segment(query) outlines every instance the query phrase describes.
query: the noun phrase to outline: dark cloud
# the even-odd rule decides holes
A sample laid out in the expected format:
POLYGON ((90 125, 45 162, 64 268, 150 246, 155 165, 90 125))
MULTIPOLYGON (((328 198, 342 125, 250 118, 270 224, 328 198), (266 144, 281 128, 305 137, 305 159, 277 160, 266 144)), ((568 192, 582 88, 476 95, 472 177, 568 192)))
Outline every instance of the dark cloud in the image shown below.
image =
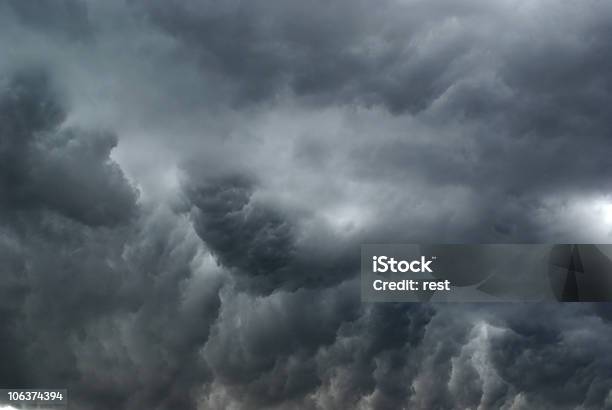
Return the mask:
POLYGON ((88 11, 86 5, 79 1, 71 0, 49 1, 40 1, 35 3, 16 1, 18 0, 6 0, 0 7, 6 13, 11 13, 23 24, 33 29, 66 37, 70 39, 81 41, 92 35, 92 28, 88 19, 88 11))
POLYGON ((38 69, 29 69, 20 72, 6 82, 0 101, 0 115, 2 119, 0 134, 0 182, 1 204, 13 210, 48 209, 90 225, 115 225, 126 221, 135 211, 136 194, 117 165, 108 156, 118 142, 113 134, 83 131, 63 126, 66 111, 46 73, 38 69))
POLYGON ((335 309, 320 317, 316 306, 305 316, 309 319, 322 321, 320 333, 310 329, 302 309, 294 311, 286 295, 265 300, 240 300, 250 308, 231 308, 232 312, 223 313, 206 347, 206 355, 213 367, 219 388, 223 385, 224 401, 211 392, 204 404, 215 409, 233 405, 239 408, 344 408, 435 408, 444 409, 483 408, 609 408, 610 367, 604 357, 611 330, 599 321, 590 306, 572 307, 537 305, 527 308, 493 305, 478 308, 467 305, 460 308, 433 307, 414 304, 381 304, 361 307, 358 317, 347 315, 332 339, 325 337, 328 320, 336 316, 335 309), (285 330, 298 324, 305 329, 285 330), (238 310, 251 313, 236 316, 238 310), (319 346, 314 352, 309 346, 319 346), (294 384, 301 380, 300 389, 294 384), (300 339, 303 330, 307 337, 300 339))
MULTIPOLYGON (((238 104, 270 98, 287 87, 300 96, 315 97, 315 101, 357 101, 368 104, 386 104, 393 112, 418 111, 426 107, 452 83, 445 76, 452 61, 466 49, 465 40, 460 38, 435 50, 422 49, 414 40, 422 26, 420 20, 428 14, 426 8, 417 5, 416 14, 390 1, 379 2, 374 8, 371 3, 343 1, 333 2, 319 1, 313 4, 306 5, 296 2, 278 2, 263 4, 232 2, 221 4, 213 2, 195 3, 191 2, 173 3, 162 2, 144 3, 146 12, 155 23, 185 43, 189 53, 193 53, 203 67, 228 78, 235 87, 238 104), (396 13, 400 13, 406 20, 399 19, 396 13)), ((474 10, 469 4, 465 10, 474 10)))
POLYGON ((20 72, 7 82, 0 103, 2 118, 2 185, 0 248, 0 312, 4 325, 0 335, 3 362, 0 384, 6 387, 44 386, 69 389, 72 402, 80 408, 190 408, 196 400, 196 390, 208 379, 207 366, 198 353, 217 314, 220 304, 218 292, 223 280, 212 271, 199 266, 201 257, 195 235, 190 236, 187 222, 161 207, 145 211, 137 207, 135 192, 109 154, 117 139, 109 135, 78 131, 64 126, 65 112, 45 72, 35 69, 20 72))
POLYGON ((292 226, 275 210, 251 202, 252 183, 244 177, 236 176, 214 181, 210 185, 194 190, 193 201, 198 211, 195 216, 195 224, 197 231, 204 241, 216 251, 224 264, 249 271, 254 275, 264 275, 281 269, 288 264, 294 250, 292 226))
POLYGON ((569 308, 557 308, 546 307, 538 309, 530 309, 527 313, 532 320, 526 321, 524 316, 518 317, 514 311, 510 320, 508 332, 503 335, 494 336, 491 341, 491 360, 502 379, 524 393, 536 403, 544 403, 546 407, 571 408, 583 406, 587 408, 598 408, 611 405, 608 398, 612 381, 612 367, 607 354, 607 344, 611 336, 609 327, 601 324, 599 319, 583 312, 575 315, 562 315, 569 308))
POLYGON ((611 310, 607 304, 484 305, 363 304, 357 279, 361 242, 607 242, 610 237, 611 128, 607 113, 611 94, 610 7, 602 2, 567 3, 486 1, 334 1, 298 2, 112 1, 6 2, 0 4, 0 331, 0 387, 69 387, 71 404, 83 409, 398 409, 575 409, 612 409, 611 310))
POLYGON ((300 400, 307 394, 316 390, 320 383, 316 358, 318 349, 333 344, 339 327, 343 322, 357 319, 359 312, 359 302, 354 284, 345 284, 336 289, 324 291, 301 290, 294 293, 281 292, 262 299, 243 296, 236 297, 231 304, 225 305, 205 347, 203 353, 213 372, 216 380, 228 386, 236 397, 242 397, 256 407, 280 404, 288 400, 300 400))
MULTIPOLYGON (((238 108, 269 107, 289 96, 307 107, 340 107, 349 111, 367 107, 365 114, 382 108, 398 120, 382 114, 369 117, 379 125, 363 129, 348 124, 345 139, 317 128, 326 146, 311 143, 313 130, 306 131, 295 141, 296 159, 277 166, 292 169, 293 187, 300 186, 315 168, 326 172, 320 183, 361 184, 370 197, 385 196, 394 200, 363 204, 377 214, 392 215, 393 221, 377 221, 384 235, 400 220, 417 232, 416 239, 428 235, 450 241, 543 241, 553 230, 563 243, 578 231, 558 225, 568 202, 609 195, 612 165, 608 158, 610 126, 605 109, 611 103, 609 25, 603 17, 612 11, 602 3, 590 2, 582 8, 560 4, 549 10, 540 2, 515 8, 504 2, 399 2, 385 1, 374 6, 367 2, 318 2, 307 6, 284 2, 263 5, 240 2, 183 2, 138 2, 136 9, 147 14, 152 23, 177 40, 183 61, 196 60, 202 76, 228 85, 221 98, 231 97, 238 108), (425 219, 403 215, 411 192, 418 192, 420 199, 415 205, 432 209, 425 219), (439 205, 438 190, 446 192, 440 196, 465 202, 445 214, 439 205), (314 158, 305 158, 301 147, 327 152, 314 158), (553 211, 558 217, 542 218, 553 211), (559 21, 568 29, 560 32, 559 21), (448 230, 449 218, 455 225, 448 230)), ((280 161, 271 151, 263 154, 270 163, 280 161)), ((247 158, 251 153, 247 148, 239 154, 247 158)), ((256 175, 267 183, 270 175, 256 175)))
POLYGON ((187 237, 171 215, 161 213, 125 228, 92 229, 64 218, 47 216, 41 221, 30 220, 17 232, 3 228, 0 256, 9 263, 3 263, 0 273, 1 312, 6 324, 2 329, 3 365, 0 384, 7 387, 44 386, 69 389, 71 402, 80 408, 89 409, 124 408, 193 408, 197 395, 197 391, 210 378, 207 365, 199 353, 220 306, 218 291, 223 282, 219 276, 198 267, 197 241, 187 237))
POLYGON ((299 230, 299 220, 294 216, 283 212, 272 205, 259 201, 253 197, 257 183, 242 175, 234 175, 201 182, 191 181, 186 188, 194 208, 193 212, 194 228, 222 265, 236 271, 244 281, 238 284, 255 291, 268 293, 276 289, 287 288, 293 290, 302 287, 325 287, 356 274, 359 248, 355 246, 351 249, 345 244, 334 242, 339 239, 322 230, 318 230, 308 236, 299 230))
POLYGON ((610 81, 608 73, 612 59, 606 43, 610 28, 597 12, 598 8, 605 14, 611 12, 605 6, 589 1, 580 17, 571 5, 559 6, 548 15, 541 4, 534 4, 532 11, 541 16, 541 24, 532 25, 507 4, 478 1, 456 2, 440 1, 433 5, 423 2, 378 2, 375 7, 364 1, 319 1, 308 6, 295 2, 275 2, 264 5, 240 2, 147 2, 144 7, 152 21, 183 42, 204 68, 224 76, 239 89, 240 102, 276 97, 282 89, 289 88, 299 96, 317 96, 316 102, 382 104, 394 113, 415 112, 438 107, 469 120, 489 117, 517 134, 559 135, 577 132, 600 135, 607 124, 604 108, 610 99, 610 81), (563 32, 554 29, 555 18, 564 20, 571 28, 563 32))

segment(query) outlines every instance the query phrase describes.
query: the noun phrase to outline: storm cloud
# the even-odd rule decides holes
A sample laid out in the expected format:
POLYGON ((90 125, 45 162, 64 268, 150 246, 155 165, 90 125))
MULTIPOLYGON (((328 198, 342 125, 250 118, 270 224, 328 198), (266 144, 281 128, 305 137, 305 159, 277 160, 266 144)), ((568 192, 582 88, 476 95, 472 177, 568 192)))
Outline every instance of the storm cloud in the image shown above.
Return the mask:
POLYGON ((297 2, 74 0, 0 3, 0 387, 68 388, 71 404, 81 409, 398 409, 529 409, 612 409, 612 310, 608 304, 457 305, 361 303, 358 277, 360 244, 381 242, 480 243, 542 242, 546 243, 609 242, 612 235, 612 124, 607 113, 612 103, 612 6, 603 2, 394 0, 297 2))

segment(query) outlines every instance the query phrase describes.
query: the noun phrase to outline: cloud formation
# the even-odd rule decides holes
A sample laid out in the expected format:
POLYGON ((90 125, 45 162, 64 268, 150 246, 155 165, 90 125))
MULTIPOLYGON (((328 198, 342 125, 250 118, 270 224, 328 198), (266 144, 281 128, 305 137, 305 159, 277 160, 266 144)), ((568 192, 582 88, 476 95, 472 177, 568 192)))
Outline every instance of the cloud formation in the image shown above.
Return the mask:
POLYGON ((89 225, 112 225, 124 222, 135 212, 136 194, 123 175, 118 165, 109 158, 110 151, 117 145, 117 137, 104 132, 90 133, 62 126, 66 113, 53 89, 47 74, 39 69, 28 69, 18 73, 3 86, 4 92, 0 101, 0 114, 2 118, 2 147, 0 154, 2 166, 0 190, 4 207, 17 211, 32 209, 49 209, 89 225))
POLYGON ((360 302, 358 281, 359 245, 365 242, 608 242, 612 233, 612 148, 607 108, 612 101, 611 6, 597 1, 570 4, 545 1, 381 1, 254 2, 77 0, 29 5, 14 0, 0 3, 0 322, 0 386, 69 388, 71 403, 82 409, 322 409, 473 408, 612 409, 611 311, 609 304, 497 305, 364 304, 360 302))

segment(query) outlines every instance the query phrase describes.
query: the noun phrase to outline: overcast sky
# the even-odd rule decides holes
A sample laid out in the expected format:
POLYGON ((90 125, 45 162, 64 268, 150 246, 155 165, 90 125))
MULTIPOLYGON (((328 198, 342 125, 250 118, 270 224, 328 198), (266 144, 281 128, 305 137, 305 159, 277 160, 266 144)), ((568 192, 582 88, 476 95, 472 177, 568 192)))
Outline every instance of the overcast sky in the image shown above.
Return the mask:
POLYGON ((113 0, 0 0, 0 386, 69 388, 71 405, 80 409, 430 409, 612 409, 612 308, 605 304, 481 305, 361 304, 358 279, 360 243, 381 242, 504 243, 608 243, 612 238, 612 5, 607 1, 496 0, 315 0, 311 1, 113 0))

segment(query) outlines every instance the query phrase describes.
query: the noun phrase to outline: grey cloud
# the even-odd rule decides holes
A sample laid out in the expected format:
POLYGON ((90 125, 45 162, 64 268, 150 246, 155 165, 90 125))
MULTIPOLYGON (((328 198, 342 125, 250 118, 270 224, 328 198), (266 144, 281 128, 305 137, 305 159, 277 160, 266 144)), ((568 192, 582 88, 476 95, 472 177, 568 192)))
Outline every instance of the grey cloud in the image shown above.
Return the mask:
POLYGON ((0 270, 1 315, 7 320, 2 328, 3 364, 0 382, 5 387, 42 386, 69 389, 71 403, 83 409, 129 408, 193 408, 198 391, 210 378, 208 366, 198 353, 207 339, 210 325, 215 321, 220 304, 218 292, 223 283, 222 278, 209 268, 199 268, 198 240, 188 234, 190 226, 178 224, 172 213, 157 211, 143 215, 141 221, 124 228, 90 228, 66 218, 47 215, 40 221, 31 219, 18 229, 3 229, 0 250, 4 262, 0 270))
POLYGON ((66 37, 70 39, 82 41, 92 35, 92 29, 88 16, 88 11, 87 7, 83 2, 72 0, 62 0, 58 2, 50 1, 40 1, 35 3, 12 0, 7 0, 0 5, 1 9, 5 13, 12 13, 20 22, 33 29, 66 37))
MULTIPOLYGON (((464 189, 475 214, 485 215, 471 233, 457 225, 447 239, 477 238, 481 240, 538 241, 550 232, 537 213, 549 206, 550 199, 604 195, 609 191, 612 166, 607 156, 610 128, 605 109, 610 103, 609 65, 612 59, 606 46, 609 30, 604 18, 612 12, 605 4, 590 2, 578 13, 572 5, 557 5, 550 10, 540 3, 513 8, 508 4, 473 1, 459 4, 444 1, 433 4, 422 2, 384 2, 374 7, 365 2, 317 3, 306 8, 293 2, 266 6, 241 3, 219 4, 187 2, 143 5, 153 21, 184 44, 185 54, 198 59, 204 76, 214 73, 236 89, 235 100, 259 107, 271 101, 279 101, 287 90, 308 107, 381 107, 398 116, 412 118, 403 129, 389 129, 384 114, 372 119, 380 124, 369 129, 369 139, 329 137, 332 156, 317 159, 331 181, 402 185, 402 181, 417 181, 423 201, 437 207, 432 187, 443 187, 464 189), (325 165, 339 156, 352 174, 344 175, 345 169, 325 165), (557 30, 560 21, 567 30, 557 30)), ((442 217, 428 225, 433 237, 446 230, 442 217)), ((308 166, 302 162, 285 164, 305 173, 308 166)), ((379 213, 397 215, 397 209, 381 209, 372 205, 379 213)), ((465 221, 471 216, 469 209, 457 209, 465 221)), ((394 196, 400 204, 403 195, 395 191, 394 196)), ((364 131, 349 128, 355 135, 364 131)))
POLYGON ((605 5, 588 1, 583 19, 575 14, 572 6, 559 6, 548 16, 543 5, 533 5, 532 16, 520 15, 529 11, 509 8, 507 4, 476 1, 461 2, 380 2, 375 6, 367 2, 319 2, 306 6, 296 2, 277 2, 272 4, 195 2, 148 2, 143 6, 156 24, 185 43, 186 48, 200 60, 204 69, 219 73, 239 89, 238 96, 241 101, 275 97, 286 86, 300 96, 317 96, 316 102, 382 104, 395 113, 424 111, 435 106, 469 119, 487 117, 498 120, 518 134, 532 133, 556 135, 580 131, 601 134, 601 127, 607 124, 603 108, 610 98, 609 67, 611 60, 606 41, 609 28, 601 16, 611 13, 605 5), (553 18, 563 19, 570 28, 563 32, 555 31, 553 18), (535 15, 543 15, 540 26, 523 21, 535 15))
MULTIPOLYGON (((307 131, 296 140, 296 161, 282 164, 291 169, 297 187, 314 168, 326 173, 326 179, 340 186, 359 183, 370 196, 391 196, 385 204, 372 201, 366 205, 377 215, 393 215, 390 222, 383 216, 378 222, 384 241, 402 234, 393 232, 399 222, 412 227, 416 239, 428 235, 450 241, 541 241, 554 230, 564 243, 584 227, 558 228, 540 214, 565 211, 562 204, 582 198, 606 195, 610 189, 612 164, 608 159, 610 125, 604 109, 610 103, 609 54, 606 44, 609 28, 602 17, 612 12, 605 4, 589 2, 578 14, 571 5, 558 5, 549 10, 542 4, 513 8, 503 2, 435 2, 385 2, 378 4, 339 2, 302 6, 294 2, 270 5, 235 3, 218 4, 189 2, 140 4, 152 21, 179 41, 186 55, 197 60, 203 76, 229 85, 222 98, 232 95, 240 108, 275 109, 275 104, 294 97, 304 109, 342 107, 349 112, 347 121, 382 108, 383 114, 368 114, 378 124, 364 130, 348 125, 346 138, 320 129, 329 154, 307 159, 299 149, 310 139, 307 131), (421 200, 414 205, 431 209, 426 218, 411 218, 409 191, 416 192, 421 200), (464 193, 456 208, 442 214, 438 196, 455 199, 458 190, 464 193), (555 21, 563 21, 568 30, 557 31, 555 21), (393 192, 376 190, 391 185, 393 192)), ((279 161, 269 147, 262 155, 271 162, 279 161)), ((270 178, 260 166, 255 168, 256 178, 270 178)), ((371 232, 362 237, 378 239, 379 233, 371 232)), ((248 147, 240 155, 250 157, 248 147)))
POLYGON ((524 392, 536 402, 544 403, 548 407, 571 408, 581 406, 588 408, 599 408, 604 406, 612 384, 612 369, 607 352, 607 345, 611 334, 607 326, 602 324, 597 316, 591 317, 583 312, 573 315, 564 316, 562 312, 570 309, 563 308, 553 311, 549 306, 542 309, 528 311, 530 321, 519 319, 514 312, 510 320, 509 332, 501 337, 493 337, 491 345, 492 360, 501 378, 514 386, 519 391, 524 392), (584 347, 576 349, 578 345, 584 347))
POLYGON ((117 145, 117 138, 111 134, 85 131, 63 127, 66 111, 47 74, 39 69, 28 69, 18 73, 5 83, 0 102, 0 113, 2 120, 0 135, 0 156, 2 170, 0 188, 2 195, 1 204, 14 210, 49 209, 90 225, 113 225, 126 221, 135 211, 136 194, 117 165, 109 157, 111 149, 117 145))
POLYGON ((287 264, 294 249, 292 226, 280 214, 269 208, 250 203, 253 190, 252 183, 246 177, 234 176, 214 182, 207 186, 193 189, 194 203, 200 212, 196 213, 194 224, 203 240, 220 255, 222 263, 248 270, 254 275, 261 275, 281 269, 287 264))
POLYGON ((301 290, 295 293, 278 293, 263 298, 239 297, 222 312, 204 351, 218 381, 226 386, 239 405, 245 408, 273 407, 284 408, 316 408, 316 396, 320 397, 322 408, 354 407, 362 398, 376 392, 373 408, 396 408, 410 393, 405 384, 416 368, 410 363, 411 351, 421 343, 426 326, 434 312, 430 307, 386 304, 368 307, 360 306, 355 282, 349 282, 327 291, 301 290), (328 388, 334 388, 333 397, 325 397, 328 388))
POLYGON ((70 389, 71 403, 85 409, 124 408, 188 408, 194 405, 198 389, 209 377, 206 363, 197 356, 220 307, 218 292, 224 282, 213 266, 202 266, 201 245, 187 220, 163 207, 137 208, 135 191, 109 154, 116 141, 112 135, 83 132, 64 126, 65 108, 45 71, 35 69, 19 72, 7 83, 0 100, 2 125, 0 157, 2 161, 2 200, 0 208, 0 312, 4 324, 0 332, 3 351, 0 384, 5 387, 43 386, 70 389))
POLYGON ((359 314, 359 302, 353 282, 325 291, 299 290, 294 293, 280 292, 261 299, 239 294, 224 306, 203 352, 218 381, 228 386, 237 397, 243 397, 255 407, 281 404, 289 400, 300 400, 320 384, 316 354, 317 350, 334 342, 337 330, 343 322, 355 320, 359 314))
POLYGON ((224 266, 234 270, 238 273, 239 285, 256 292, 268 293, 276 289, 296 289, 300 287, 324 287, 337 283, 357 272, 358 247, 349 248, 344 244, 333 242, 338 239, 321 229, 307 235, 301 231, 297 217, 254 198, 257 187, 256 182, 243 175, 231 175, 200 181, 192 177, 187 183, 186 189, 194 208, 192 215, 196 232, 224 266), (331 256, 325 246, 331 247, 335 252, 331 256))
POLYGON ((610 228, 591 202, 610 200, 609 121, 605 114, 610 101, 609 5, 594 1, 573 5, 536 2, 338 2, 292 2, 39 2, 37 6, 14 1, 3 3, 1 34, 3 79, 0 104, 0 385, 69 387, 72 401, 82 409, 310 408, 439 409, 612 408, 609 354, 611 317, 609 305, 433 305, 361 304, 357 281, 360 242, 478 242, 606 240, 610 228), (34 56, 44 69, 22 71, 7 70, 34 56))
POLYGON ((446 68, 465 47, 459 39, 457 48, 453 42, 435 50, 421 49, 416 41, 421 18, 428 17, 426 8, 417 6, 417 12, 413 14, 403 7, 388 1, 381 2, 374 7, 371 3, 339 1, 334 3, 318 2, 307 6, 296 2, 277 2, 264 5, 232 2, 223 4, 186 2, 169 4, 164 2, 145 3, 144 8, 153 21, 169 33, 184 41, 187 47, 199 60, 204 68, 227 77, 237 89, 237 102, 258 101, 272 97, 287 87, 303 97, 316 97, 315 101, 355 101, 371 104, 383 103, 395 112, 422 110, 450 84, 444 77, 446 68), (397 12, 407 19, 403 21, 397 18, 397 12), (404 87, 410 86, 410 92, 404 92, 404 87))
MULTIPOLYGON (((609 408, 610 377, 606 354, 610 333, 609 326, 601 323, 594 311, 595 305, 568 306, 556 305, 535 305, 523 308, 510 305, 461 306, 462 308, 413 304, 376 304, 362 307, 357 317, 352 314, 341 323, 334 338, 320 340, 310 345, 312 334, 302 312, 292 309, 286 295, 277 295, 258 300, 243 299, 229 311, 221 314, 205 350, 217 376, 217 392, 211 390, 203 403, 206 408, 323 408, 429 408, 450 409, 483 408, 523 409, 532 408, 609 408), (298 337, 300 330, 285 332, 286 326, 305 325, 309 336, 302 343, 298 337), (223 399, 219 400, 219 386, 223 386, 223 399), (297 380, 301 381, 301 390, 294 390, 297 380), (235 317, 238 309, 244 313, 235 317), (320 346, 312 351, 310 346, 320 346)), ((307 317, 317 319, 319 310, 315 308, 307 317)), ((339 310, 331 309, 324 317, 334 317, 339 310)), ((322 318, 324 330, 329 322, 322 318)))

